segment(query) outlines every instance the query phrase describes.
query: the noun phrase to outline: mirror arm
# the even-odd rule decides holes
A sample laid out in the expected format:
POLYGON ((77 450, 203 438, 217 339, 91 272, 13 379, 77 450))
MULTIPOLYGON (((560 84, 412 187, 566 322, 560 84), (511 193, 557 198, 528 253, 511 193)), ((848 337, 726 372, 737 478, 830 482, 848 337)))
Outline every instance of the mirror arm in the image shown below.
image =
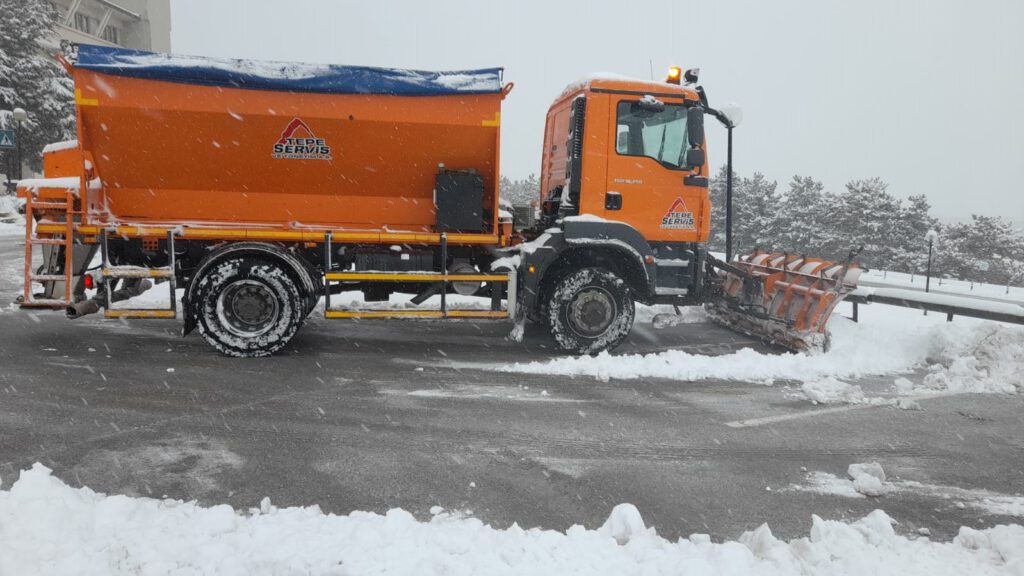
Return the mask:
POLYGON ((726 115, 719 111, 715 109, 705 106, 704 108, 706 112, 716 118, 724 127, 729 128, 734 128, 734 127, 726 115))

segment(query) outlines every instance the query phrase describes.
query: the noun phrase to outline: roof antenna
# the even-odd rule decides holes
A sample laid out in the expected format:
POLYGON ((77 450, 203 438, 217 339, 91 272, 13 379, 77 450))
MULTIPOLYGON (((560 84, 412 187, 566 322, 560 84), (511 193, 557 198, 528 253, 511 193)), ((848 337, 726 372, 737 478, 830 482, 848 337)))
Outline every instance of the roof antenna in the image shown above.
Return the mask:
POLYGON ((654 79, 653 70, 653 63, 652 59, 649 59, 650 77, 650 78, 653 82, 654 79))

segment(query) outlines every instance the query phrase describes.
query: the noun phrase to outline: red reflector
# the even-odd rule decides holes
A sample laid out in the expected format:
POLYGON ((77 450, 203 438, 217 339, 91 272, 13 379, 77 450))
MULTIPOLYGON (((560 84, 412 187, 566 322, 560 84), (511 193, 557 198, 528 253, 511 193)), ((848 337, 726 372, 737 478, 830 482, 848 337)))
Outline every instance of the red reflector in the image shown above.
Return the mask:
POLYGON ((86 274, 84 277, 85 288, 90 290, 94 289, 94 280, 91 274, 86 274))

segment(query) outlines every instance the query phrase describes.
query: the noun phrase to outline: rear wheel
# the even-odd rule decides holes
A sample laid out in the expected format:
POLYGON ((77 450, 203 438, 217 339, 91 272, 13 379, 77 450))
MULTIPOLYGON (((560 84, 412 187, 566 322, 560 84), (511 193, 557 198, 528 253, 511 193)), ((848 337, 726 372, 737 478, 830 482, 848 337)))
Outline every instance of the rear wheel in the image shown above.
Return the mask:
POLYGON ((551 332, 560 347, 564 350, 581 354, 593 354, 616 347, 629 333, 632 327, 635 313, 633 300, 625 281, 607 269, 594 267, 574 271, 563 277, 557 282, 547 307, 546 315, 551 332))
POLYGON ((194 302, 197 327, 206 341, 226 355, 240 357, 257 357, 271 355, 285 346, 299 329, 306 312, 306 304, 299 286, 283 267, 275 263, 251 257, 240 256, 226 259, 212 266, 199 281, 194 302))

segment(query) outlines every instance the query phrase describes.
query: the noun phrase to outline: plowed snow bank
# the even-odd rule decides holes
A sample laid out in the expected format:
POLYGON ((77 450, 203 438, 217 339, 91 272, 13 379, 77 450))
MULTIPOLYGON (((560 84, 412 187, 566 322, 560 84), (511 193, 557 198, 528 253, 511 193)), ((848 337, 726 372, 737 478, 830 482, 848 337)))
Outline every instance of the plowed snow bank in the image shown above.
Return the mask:
POLYGON ((929 324, 918 315, 909 316, 904 310, 887 309, 903 320, 877 324, 855 323, 841 316, 831 319, 832 347, 827 353, 775 354, 746 349, 719 356, 708 356, 675 350, 643 355, 617 355, 602 353, 594 357, 566 357, 544 362, 517 363, 501 367, 502 371, 592 377, 605 381, 612 379, 663 378, 687 381, 717 379, 770 383, 780 379, 815 383, 907 372, 919 367, 928 367, 930 373, 916 389, 900 391, 914 393, 943 391, 1019 393, 1024 385, 1024 329, 999 323, 962 320, 952 323, 929 324))
POLYGON ((205 508, 190 502, 102 495, 85 488, 69 488, 39 464, 24 473, 9 491, 0 491, 0 574, 100 575, 227 574, 556 574, 692 574, 745 575, 890 574, 910 575, 1019 574, 1024 567, 1024 527, 1012 524, 978 531, 964 527, 953 541, 945 543, 896 535, 890 518, 879 509, 852 524, 813 517, 809 536, 788 542, 777 540, 766 524, 732 542, 714 543, 704 534, 670 543, 645 526, 638 510, 630 505, 618 505, 604 525, 595 531, 576 525, 564 533, 537 529, 495 529, 477 520, 441 514, 424 523, 399 508, 382 515, 357 511, 346 516, 324 515, 317 507, 277 509, 265 499, 260 507, 241 514, 224 505, 205 508))

